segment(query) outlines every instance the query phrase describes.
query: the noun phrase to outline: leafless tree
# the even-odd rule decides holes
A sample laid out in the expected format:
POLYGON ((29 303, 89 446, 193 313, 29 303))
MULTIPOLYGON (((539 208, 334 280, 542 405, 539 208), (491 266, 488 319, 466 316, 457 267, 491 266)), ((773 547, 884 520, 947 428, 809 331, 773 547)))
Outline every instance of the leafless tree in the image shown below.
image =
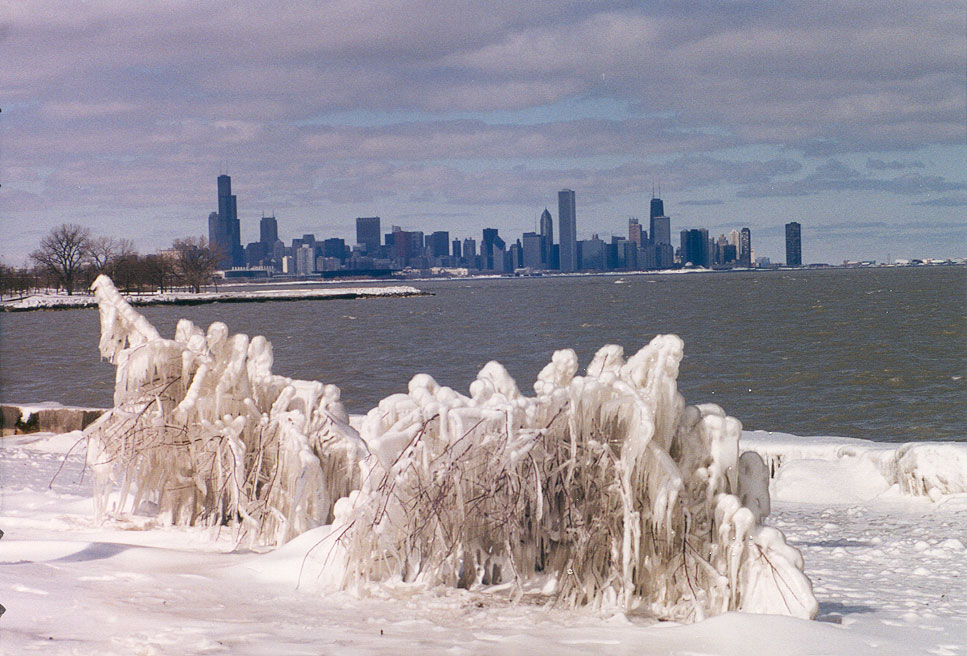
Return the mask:
POLYGON ((94 276, 104 273, 113 277, 113 270, 115 265, 119 260, 135 253, 133 243, 127 239, 118 239, 103 236, 89 239, 87 250, 90 265, 94 276))
POLYGON ((81 271, 87 257, 89 244, 91 239, 89 230, 85 227, 74 224, 62 224, 54 229, 42 239, 40 248, 31 254, 31 259, 55 276, 59 283, 63 285, 69 295, 73 293, 75 280, 81 271))
POLYGON ((217 249, 210 246, 204 237, 196 238, 190 237, 182 240, 175 240, 172 247, 174 253, 173 270, 175 278, 179 284, 186 286, 196 293, 200 292, 202 287, 212 282, 219 258, 217 249))

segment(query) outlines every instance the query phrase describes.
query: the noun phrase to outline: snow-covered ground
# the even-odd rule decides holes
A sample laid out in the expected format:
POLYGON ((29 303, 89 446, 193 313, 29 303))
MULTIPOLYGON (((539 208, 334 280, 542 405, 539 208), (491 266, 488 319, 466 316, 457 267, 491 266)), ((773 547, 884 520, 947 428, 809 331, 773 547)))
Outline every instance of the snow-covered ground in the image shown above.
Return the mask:
MULTIPOLYGON (((852 440, 745 433, 742 446, 759 451, 775 468, 771 520, 801 550, 820 605, 818 622, 734 612, 687 626, 635 616, 603 616, 590 610, 568 611, 525 603, 511 605, 498 593, 385 585, 379 596, 363 598, 319 589, 311 566, 326 528, 310 531, 277 550, 264 553, 236 549, 229 532, 155 526, 148 517, 96 524, 89 479, 84 476, 81 433, 40 434, 2 438, 0 448, 0 599, 7 612, 0 620, 0 652, 7 654, 394 654, 417 650, 423 653, 738 654, 932 654, 938 656, 967 655, 967 494, 952 482, 943 490, 891 480, 887 462, 901 462, 912 450, 852 440)), ((906 478, 941 481, 963 472, 967 445, 917 444, 916 466, 903 470, 906 478)))
MULTIPOLYGON (((338 298, 357 298, 387 296, 406 296, 421 295, 425 294, 413 286, 386 286, 384 287, 342 287, 303 289, 281 289, 253 291, 231 291, 194 293, 184 292, 175 292, 160 294, 134 294, 125 296, 126 300, 133 305, 141 306, 148 305, 177 304, 188 305, 221 302, 253 302, 277 300, 320 300, 338 298)), ((62 309, 86 307, 94 307, 98 304, 93 295, 85 294, 34 294, 21 299, 3 301, 0 305, 0 310, 17 311, 35 309, 62 309)))

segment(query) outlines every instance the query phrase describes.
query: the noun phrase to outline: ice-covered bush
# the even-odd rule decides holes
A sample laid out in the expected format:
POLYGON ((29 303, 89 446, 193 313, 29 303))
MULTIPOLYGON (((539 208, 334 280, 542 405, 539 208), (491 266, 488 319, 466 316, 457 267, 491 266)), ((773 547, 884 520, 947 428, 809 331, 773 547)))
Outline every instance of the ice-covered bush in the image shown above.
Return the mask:
POLYGON ((154 327, 119 295, 109 278, 100 275, 92 286, 99 305, 101 324, 100 352, 117 366, 114 407, 88 429, 88 461, 94 472, 98 513, 151 510, 175 523, 197 525, 231 525, 255 541, 277 544, 331 519, 332 503, 359 485, 357 462, 366 449, 350 426, 336 387, 272 375, 272 346, 262 337, 230 336, 224 323, 214 322, 206 333, 185 319, 178 323, 174 340, 162 339, 154 327))
POLYGON ((527 595, 563 604, 644 610, 660 617, 693 620, 735 609, 812 618, 818 609, 799 554, 778 531, 761 523, 769 511, 768 470, 759 455, 739 452, 740 423, 714 405, 686 406, 676 387, 683 342, 675 336, 659 336, 627 361, 620 346, 604 346, 580 377, 574 351, 558 351, 536 379, 534 396, 524 396, 503 367, 493 362, 483 368, 464 396, 424 375, 413 377, 408 392, 383 399, 362 421, 360 436, 350 427, 336 387, 272 375, 272 348, 263 337, 230 336, 224 324, 214 322, 206 333, 183 319, 168 341, 123 300, 103 275, 94 282, 102 323, 101 353, 117 365, 115 407, 88 429, 88 459, 96 475, 98 509, 102 513, 151 510, 177 523, 234 526, 261 542, 278 544, 312 527, 332 521, 324 578, 353 589, 396 580, 469 588, 503 585, 519 599, 527 595))
POLYGON ((508 583, 519 597, 533 591, 565 605, 593 605, 643 609, 662 617, 690 621, 734 609, 813 617, 818 609, 798 551, 787 544, 779 531, 760 524, 768 509, 768 472, 757 454, 738 454, 739 423, 714 405, 685 406, 676 384, 683 343, 676 336, 659 336, 626 362, 619 346, 601 348, 583 376, 576 376, 578 365, 573 350, 558 351, 537 378, 534 397, 524 396, 502 366, 491 362, 481 371, 466 397, 420 374, 411 381, 408 394, 389 396, 367 415, 360 431, 372 454, 363 461, 362 489, 337 502, 335 532, 341 537, 329 556, 345 567, 343 585, 364 588, 373 581, 399 580, 467 587, 508 583))

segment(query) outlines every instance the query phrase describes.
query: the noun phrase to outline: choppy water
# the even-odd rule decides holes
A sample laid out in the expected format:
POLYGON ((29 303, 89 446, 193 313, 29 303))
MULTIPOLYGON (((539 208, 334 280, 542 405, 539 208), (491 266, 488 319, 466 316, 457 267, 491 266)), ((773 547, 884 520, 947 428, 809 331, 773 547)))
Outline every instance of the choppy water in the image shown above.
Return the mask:
MULTIPOLYGON (((227 323, 231 331, 266 335, 275 347, 275 373, 338 384, 350 412, 364 412, 390 393, 405 391, 410 376, 421 371, 464 393, 480 368, 493 358, 505 365, 526 394, 555 349, 573 347, 585 365, 599 346, 617 342, 630 355, 658 333, 676 333, 685 340, 685 357, 678 382, 688 403, 716 402, 750 428, 867 438, 882 441, 967 440, 967 269, 960 267, 861 270, 829 270, 712 275, 610 276, 417 282, 434 297, 144 308, 143 313, 168 337, 181 316, 204 326, 217 319, 227 323)), ((98 314, 92 310, 0 314, 0 400, 20 402, 57 401, 66 404, 110 406, 114 367, 98 361, 98 314)))

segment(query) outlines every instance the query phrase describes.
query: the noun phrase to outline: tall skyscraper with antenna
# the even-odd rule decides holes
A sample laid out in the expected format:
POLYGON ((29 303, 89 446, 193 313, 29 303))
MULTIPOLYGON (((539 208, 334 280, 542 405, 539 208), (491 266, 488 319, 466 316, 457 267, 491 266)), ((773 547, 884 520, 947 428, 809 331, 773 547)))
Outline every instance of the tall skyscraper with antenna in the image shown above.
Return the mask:
POLYGON ((217 180, 218 200, 218 213, 214 212, 209 215, 209 245, 217 250, 219 254, 218 266, 223 269, 245 266, 244 253, 240 240, 240 225, 237 215, 237 205, 236 196, 231 193, 231 178, 227 175, 220 175, 217 180))

